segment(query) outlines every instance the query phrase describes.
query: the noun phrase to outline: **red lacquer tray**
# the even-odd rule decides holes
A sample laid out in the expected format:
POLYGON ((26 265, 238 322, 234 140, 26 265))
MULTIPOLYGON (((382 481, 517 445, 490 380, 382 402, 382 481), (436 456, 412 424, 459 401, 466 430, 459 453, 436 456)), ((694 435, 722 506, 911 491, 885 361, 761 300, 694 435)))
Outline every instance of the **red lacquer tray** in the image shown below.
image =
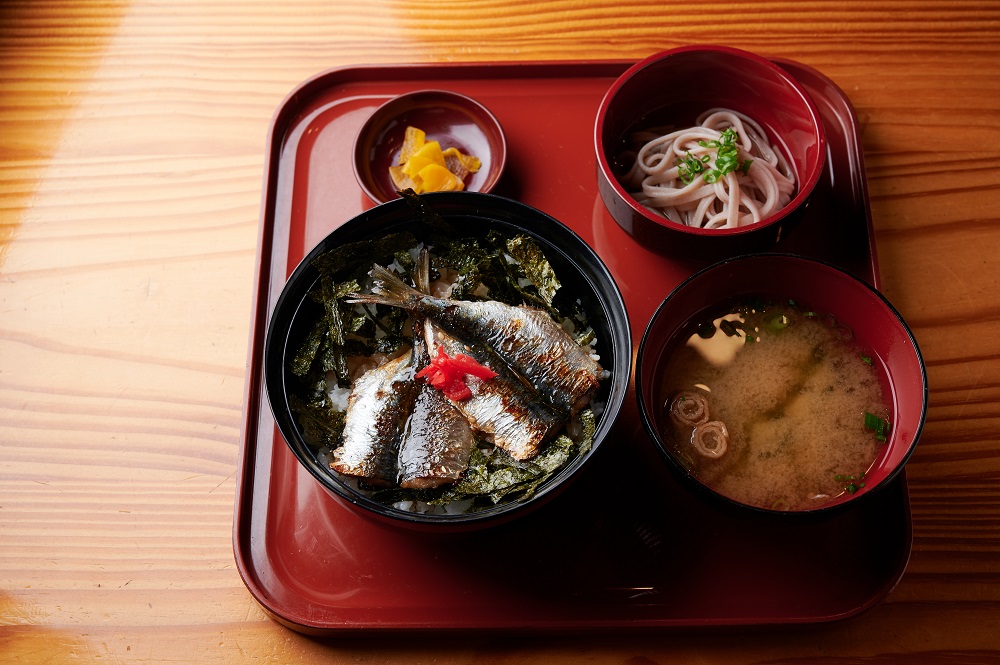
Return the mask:
MULTIPOLYGON (((616 278, 626 301, 636 347, 652 311, 677 283, 702 265, 682 262, 647 251, 622 231, 606 212, 596 188, 593 128, 600 99, 628 62, 476 64, 346 68, 330 71, 305 82, 287 98, 273 119, 267 157, 234 526, 234 555, 248 589, 274 619, 299 631, 322 634, 377 630, 488 629, 555 631, 633 627, 802 623, 830 621, 856 615, 881 601, 903 574, 911 547, 910 510, 904 475, 851 510, 811 521, 735 516, 704 504, 671 478, 642 428, 631 393, 618 423, 584 476, 555 500, 520 521, 469 534, 434 535, 395 529, 360 517, 333 498, 300 466, 276 430, 262 386, 262 347, 268 316, 286 278, 304 254, 335 227, 373 205, 356 184, 351 165, 353 140, 364 119, 384 100, 407 91, 429 88, 454 90, 479 100, 498 117, 508 135, 508 169, 496 193, 529 203, 569 225, 597 251, 616 278)), ((878 272, 857 121, 852 107, 840 89, 816 71, 791 61, 778 61, 808 87, 823 116, 829 140, 828 167, 801 222, 783 237, 779 249, 827 259, 877 286, 878 272)))

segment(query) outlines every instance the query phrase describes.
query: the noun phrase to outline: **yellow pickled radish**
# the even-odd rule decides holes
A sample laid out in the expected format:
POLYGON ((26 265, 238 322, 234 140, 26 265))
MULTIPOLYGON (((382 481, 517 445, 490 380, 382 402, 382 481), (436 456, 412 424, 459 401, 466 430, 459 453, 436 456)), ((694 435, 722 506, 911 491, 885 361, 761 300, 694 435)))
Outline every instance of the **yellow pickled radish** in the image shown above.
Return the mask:
POLYGON ((419 171, 419 184, 422 190, 415 190, 418 194, 421 191, 460 191, 464 189, 464 185, 463 181, 445 167, 435 163, 427 165, 419 171))
POLYGON ((413 179, 425 167, 431 164, 436 164, 445 168, 445 160, 440 145, 437 141, 428 141, 413 155, 409 158, 403 168, 403 172, 413 179))
POLYGON ((408 160, 425 144, 426 139, 426 135, 424 131, 416 127, 408 126, 405 131, 403 144, 398 162, 399 165, 405 165, 408 160))
POLYGON ((403 173, 403 166, 399 165, 389 166, 389 172, 395 188, 400 191, 407 189, 412 189, 417 192, 418 187, 416 181, 403 173))
POLYGON ((437 140, 427 141, 425 132, 416 127, 408 126, 405 133, 398 164, 389 167, 391 179, 398 190, 411 188, 417 193, 436 191, 456 191, 464 189, 464 180, 469 174, 477 172, 481 167, 481 160, 474 156, 465 154, 453 146, 443 151, 437 140))
POLYGON ((477 172, 481 167, 481 160, 476 157, 462 153, 456 148, 452 147, 443 151, 443 155, 447 163, 448 157, 454 157, 471 173, 477 172))

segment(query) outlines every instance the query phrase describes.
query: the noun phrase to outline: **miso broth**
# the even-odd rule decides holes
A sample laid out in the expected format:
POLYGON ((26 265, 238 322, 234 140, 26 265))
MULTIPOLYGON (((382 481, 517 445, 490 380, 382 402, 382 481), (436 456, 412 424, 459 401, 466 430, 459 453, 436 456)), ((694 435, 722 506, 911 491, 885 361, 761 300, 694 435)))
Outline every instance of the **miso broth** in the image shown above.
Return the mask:
POLYGON ((674 347, 663 374, 661 429, 674 457, 705 485, 728 498, 750 505, 773 510, 807 510, 821 507, 845 493, 853 493, 864 486, 864 475, 877 459, 888 435, 891 419, 876 369, 853 339, 852 332, 827 315, 819 315, 789 301, 780 303, 748 302, 700 323, 694 333, 674 347))

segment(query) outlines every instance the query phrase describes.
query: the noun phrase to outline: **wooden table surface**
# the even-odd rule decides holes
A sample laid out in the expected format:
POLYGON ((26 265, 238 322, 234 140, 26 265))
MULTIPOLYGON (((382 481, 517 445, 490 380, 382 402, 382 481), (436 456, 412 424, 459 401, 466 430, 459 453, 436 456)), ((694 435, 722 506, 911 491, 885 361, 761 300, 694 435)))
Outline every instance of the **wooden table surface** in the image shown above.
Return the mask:
POLYGON ((521 663, 1000 663, 1000 84, 1000 4, 982 0, 956 2, 912 0, 723 2, 370 0, 262 2, 242 0, 0 1, 0 662, 521 663), (232 556, 232 521, 267 124, 286 93, 306 78, 331 67, 361 63, 637 59, 660 49, 697 42, 722 43, 811 65, 842 86, 860 116, 883 289, 912 326, 926 359, 931 389, 927 424, 908 471, 913 520, 913 552, 903 579, 882 604, 852 620, 816 626, 649 631, 626 635, 535 635, 518 640, 486 634, 324 641, 302 636, 270 620, 242 583, 232 556))

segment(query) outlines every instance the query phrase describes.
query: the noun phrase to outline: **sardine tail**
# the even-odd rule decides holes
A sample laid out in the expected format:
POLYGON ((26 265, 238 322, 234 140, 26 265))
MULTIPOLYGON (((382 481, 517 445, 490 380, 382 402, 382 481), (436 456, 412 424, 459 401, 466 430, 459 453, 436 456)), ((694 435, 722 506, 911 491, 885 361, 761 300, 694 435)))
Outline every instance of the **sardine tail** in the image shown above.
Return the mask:
POLYGON ((422 295, 412 287, 403 282, 395 273, 380 265, 375 265, 369 273, 373 279, 372 292, 368 294, 364 293, 350 293, 345 300, 351 303, 360 303, 377 304, 411 309, 422 295))

